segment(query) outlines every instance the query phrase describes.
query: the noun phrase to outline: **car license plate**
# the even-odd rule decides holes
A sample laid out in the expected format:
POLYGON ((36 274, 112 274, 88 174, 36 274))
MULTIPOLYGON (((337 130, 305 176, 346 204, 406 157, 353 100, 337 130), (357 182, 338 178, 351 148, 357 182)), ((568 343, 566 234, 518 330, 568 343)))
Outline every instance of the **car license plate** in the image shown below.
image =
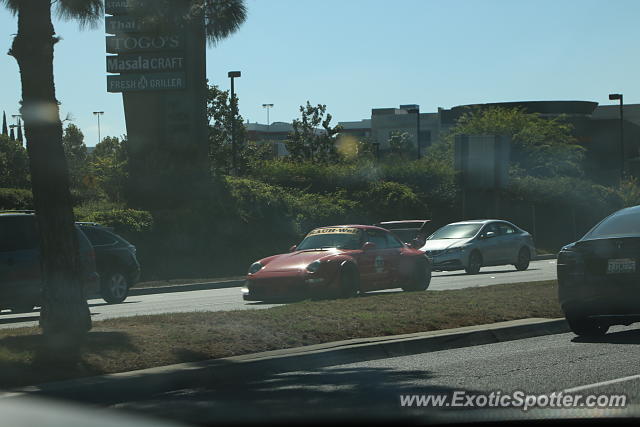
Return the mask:
POLYGON ((609 274, 632 273, 636 272, 636 264, 635 260, 631 259, 609 259, 608 264, 607 273, 609 274))

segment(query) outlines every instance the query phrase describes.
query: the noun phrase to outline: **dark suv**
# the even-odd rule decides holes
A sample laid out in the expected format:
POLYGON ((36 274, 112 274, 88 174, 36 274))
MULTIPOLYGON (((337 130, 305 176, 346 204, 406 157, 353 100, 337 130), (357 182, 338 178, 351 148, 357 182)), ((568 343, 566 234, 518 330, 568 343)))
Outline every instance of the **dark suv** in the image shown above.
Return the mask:
MULTIPOLYGON (((29 312, 36 306, 41 305, 42 280, 39 240, 36 217, 32 211, 6 211, 0 213, 0 309, 10 309, 15 312, 29 312)), ((89 297, 97 294, 99 287, 99 277, 96 271, 95 253, 90 242, 80 229, 76 228, 78 237, 85 295, 89 297)))
POLYGON ((138 282, 140 275, 140 265, 136 257, 136 247, 115 233, 112 229, 96 223, 78 222, 79 227, 86 235, 93 246, 96 254, 97 270, 100 275, 101 281, 100 291, 103 299, 109 303, 120 303, 125 300, 131 287, 138 282))

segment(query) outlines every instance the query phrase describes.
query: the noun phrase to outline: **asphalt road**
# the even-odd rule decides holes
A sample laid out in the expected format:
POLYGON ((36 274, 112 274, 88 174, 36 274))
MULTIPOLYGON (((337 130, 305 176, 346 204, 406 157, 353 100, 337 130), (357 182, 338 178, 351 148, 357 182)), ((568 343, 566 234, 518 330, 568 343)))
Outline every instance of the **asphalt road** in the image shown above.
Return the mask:
MULTIPOLYGON (((231 288, 154 294, 150 295, 130 296, 123 304, 109 305, 100 299, 89 300, 93 320, 102 320, 110 318, 178 312, 209 311, 268 308, 275 305, 243 301, 241 297, 240 288, 231 288)), ((496 267, 487 267, 482 269, 480 274, 471 276, 461 272, 435 272, 429 289, 434 291, 493 285, 493 284, 527 282, 545 280, 551 280, 556 279, 555 260, 533 261, 529 269, 523 272, 516 271, 512 266, 496 267)), ((38 312, 15 314, 5 311, 0 315, 0 328, 11 328, 37 325, 38 312)), ((398 292, 402 290, 397 289, 382 292, 398 292)))
POLYGON ((534 409, 525 413, 521 408, 482 410, 466 408, 401 407, 399 395, 445 395, 450 397, 456 392, 464 392, 468 395, 521 392, 534 395, 558 393, 587 396, 592 394, 613 393, 626 395, 628 409, 610 409, 609 413, 614 415, 637 409, 640 402, 640 371, 638 363, 640 348, 640 327, 616 327, 604 338, 590 341, 578 339, 571 333, 545 336, 493 344, 476 346, 313 369, 299 372, 265 373, 216 384, 204 389, 185 389, 158 395, 148 400, 117 405, 121 408, 133 409, 160 416, 200 422, 229 421, 267 421, 275 418, 302 417, 318 421, 324 416, 361 416, 380 421, 386 417, 415 416, 426 419, 436 416, 461 416, 465 418, 487 416, 521 417, 529 414, 535 416, 592 416, 607 413, 582 407, 570 409, 534 409))

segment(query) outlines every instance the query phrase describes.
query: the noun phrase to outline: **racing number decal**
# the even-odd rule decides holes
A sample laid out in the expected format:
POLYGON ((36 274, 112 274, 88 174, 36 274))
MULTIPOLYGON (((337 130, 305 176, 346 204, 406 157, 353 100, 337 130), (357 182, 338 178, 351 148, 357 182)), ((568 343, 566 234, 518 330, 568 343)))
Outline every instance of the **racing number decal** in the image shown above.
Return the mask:
POLYGON ((380 255, 379 255, 375 258, 374 265, 374 266, 376 273, 382 273, 384 270, 384 258, 380 255))

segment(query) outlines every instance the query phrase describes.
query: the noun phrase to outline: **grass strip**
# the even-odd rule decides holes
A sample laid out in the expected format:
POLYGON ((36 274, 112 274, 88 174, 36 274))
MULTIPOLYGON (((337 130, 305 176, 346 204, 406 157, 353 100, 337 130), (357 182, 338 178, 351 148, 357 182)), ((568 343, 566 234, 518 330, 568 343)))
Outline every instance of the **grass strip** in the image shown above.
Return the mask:
POLYGON ((543 318, 562 317, 556 294, 558 286, 554 280, 432 292, 380 293, 346 300, 306 301, 267 309, 165 314, 112 319, 93 323, 94 327, 76 353, 55 357, 45 343, 37 328, 0 329, 0 387, 12 387, 72 378, 127 371, 177 363, 201 360, 357 338, 402 334, 445 329, 534 317, 543 318))

